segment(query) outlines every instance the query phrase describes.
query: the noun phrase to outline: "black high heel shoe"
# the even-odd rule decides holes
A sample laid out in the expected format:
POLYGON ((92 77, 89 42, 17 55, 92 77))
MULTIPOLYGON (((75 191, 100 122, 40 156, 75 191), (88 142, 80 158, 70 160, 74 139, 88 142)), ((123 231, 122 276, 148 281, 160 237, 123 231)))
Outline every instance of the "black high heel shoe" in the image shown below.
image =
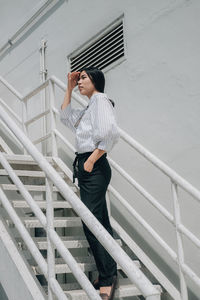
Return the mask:
POLYGON ((92 283, 94 287, 96 290, 100 289, 99 282, 98 278, 97 280, 96 278, 92 283))

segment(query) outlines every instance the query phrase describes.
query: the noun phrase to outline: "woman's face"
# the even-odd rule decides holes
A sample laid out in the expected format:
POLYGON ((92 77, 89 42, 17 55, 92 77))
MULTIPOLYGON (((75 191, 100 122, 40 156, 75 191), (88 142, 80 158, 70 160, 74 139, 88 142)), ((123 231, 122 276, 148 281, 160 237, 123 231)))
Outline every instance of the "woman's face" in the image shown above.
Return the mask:
POLYGON ((94 85, 89 77, 85 71, 82 71, 80 74, 80 76, 78 82, 78 87, 81 94, 82 95, 86 95, 89 99, 93 94, 95 92, 97 92, 97 90, 96 90, 94 85))

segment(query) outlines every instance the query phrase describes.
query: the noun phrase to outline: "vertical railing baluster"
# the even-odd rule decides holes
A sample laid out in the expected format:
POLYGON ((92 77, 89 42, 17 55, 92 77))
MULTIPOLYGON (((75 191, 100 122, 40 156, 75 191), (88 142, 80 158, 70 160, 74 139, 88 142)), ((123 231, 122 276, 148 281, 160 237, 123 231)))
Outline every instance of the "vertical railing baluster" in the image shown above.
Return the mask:
POLYGON ((46 205, 47 211, 46 209, 47 225, 47 255, 48 275, 48 300, 53 300, 53 295, 50 286, 50 280, 51 278, 55 278, 55 251, 54 246, 50 240, 49 235, 49 231, 50 229, 54 229, 54 218, 53 199, 53 186, 52 181, 48 178, 46 176, 46 205))
POLYGON ((109 189, 106 193, 106 198, 108 213, 109 217, 111 217, 111 203, 110 199, 111 195, 110 196, 110 192, 109 189))
POLYGON ((183 265, 184 261, 184 251, 183 246, 182 235, 178 229, 178 227, 181 223, 180 206, 178 196, 177 184, 175 182, 171 181, 172 187, 172 191, 174 210, 174 217, 176 233, 177 242, 178 254, 178 259, 179 273, 180 281, 181 295, 181 299, 184 300, 188 300, 188 297, 187 286, 183 271, 181 266, 183 265))
MULTIPOLYGON (((47 41, 43 39, 41 41, 41 45, 39 50, 40 56, 40 82, 43 83, 45 82, 47 77, 46 60, 46 55, 47 41)), ((41 112, 45 112, 47 108, 46 89, 45 87, 40 93, 41 97, 41 104, 42 104, 41 108, 41 112)), ((47 117, 45 114, 43 117, 43 125, 42 123, 43 129, 43 135, 44 137, 47 133, 47 117)), ((41 150, 43 155, 47 155, 47 146, 48 144, 46 140, 44 140, 44 141, 41 145, 41 150)))
POLYGON ((55 104, 55 87, 54 82, 51 81, 53 80, 49 80, 49 87, 50 105, 50 120, 51 132, 52 150, 52 156, 58 156, 57 147, 57 140, 56 135, 54 131, 56 128, 56 118, 55 114, 53 110, 53 108, 55 104))
MULTIPOLYGON (((28 126, 25 124, 27 120, 28 116, 27 101, 23 101, 22 104, 22 123, 23 121, 22 127, 23 125, 23 130, 27 137, 28 137, 28 126)), ((25 155, 26 154, 28 153, 25 147, 24 148, 23 150, 25 155)))

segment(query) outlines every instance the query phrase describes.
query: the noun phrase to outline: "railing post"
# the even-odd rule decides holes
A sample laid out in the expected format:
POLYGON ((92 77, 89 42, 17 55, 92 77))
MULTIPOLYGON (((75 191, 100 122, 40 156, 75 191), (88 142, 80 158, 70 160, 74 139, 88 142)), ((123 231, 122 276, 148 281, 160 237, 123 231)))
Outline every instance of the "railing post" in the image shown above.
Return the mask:
POLYGON ((55 250, 54 246, 50 240, 49 234, 49 230, 52 229, 54 230, 54 218, 53 199, 52 195, 53 191, 53 186, 52 181, 48 178, 46 177, 46 205, 47 211, 46 209, 47 225, 47 255, 48 275, 48 300, 53 300, 53 294, 50 287, 50 280, 53 278, 55 278, 55 250))
POLYGON ((188 297, 187 286, 183 271, 182 270, 182 266, 184 262, 184 251, 183 246, 182 235, 177 227, 182 224, 181 223, 180 208, 178 197, 177 185, 175 182, 171 181, 172 187, 172 191, 174 210, 174 217, 176 233, 177 242, 178 254, 178 259, 179 273, 180 281, 181 295, 181 299, 184 300, 188 300, 188 297))
MULTIPOLYGON (((40 82, 43 83, 45 82, 47 77, 46 60, 46 54, 47 42, 46 40, 42 40, 41 42, 41 46, 39 50, 40 56, 40 82)), ((41 91, 41 102, 42 104, 41 109, 43 112, 46 111, 47 107, 46 90, 46 88, 43 88, 45 89, 41 91)), ((47 133, 47 120, 46 116, 44 116, 43 121, 43 135, 44 137, 47 133)), ((47 143, 46 139, 42 145, 41 143, 41 150, 43 154, 43 155, 47 155, 47 143)))
POLYGON ((49 87, 50 105, 50 120, 51 132, 52 150, 52 156, 58 156, 57 147, 57 140, 56 135, 54 130, 56 129, 56 119, 55 114, 53 110, 53 108, 55 104, 54 102, 55 98, 55 86, 53 81, 51 80, 49 80, 49 87))
MULTIPOLYGON (((23 130, 27 137, 28 137, 28 128, 26 124, 25 124, 27 120, 27 114, 28 116, 27 109, 27 101, 22 101, 22 120, 23 130)), ((27 154, 28 153, 25 147, 24 148, 24 154, 27 154)))
POLYGON ((109 217, 111 217, 111 204, 110 197, 111 195, 109 189, 106 194, 106 198, 108 213, 109 217))

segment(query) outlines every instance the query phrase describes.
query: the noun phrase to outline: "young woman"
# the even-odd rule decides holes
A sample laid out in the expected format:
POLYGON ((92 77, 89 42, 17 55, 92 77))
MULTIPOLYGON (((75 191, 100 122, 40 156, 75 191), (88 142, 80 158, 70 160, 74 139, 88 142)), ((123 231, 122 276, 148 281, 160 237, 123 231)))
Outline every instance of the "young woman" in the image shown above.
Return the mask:
MULTIPOLYGON (((61 121, 73 131, 76 136, 76 158, 74 162, 74 177, 77 177, 80 190, 81 199, 99 221, 112 236, 113 234, 108 215, 106 200, 106 191, 111 178, 111 169, 106 157, 108 152, 110 151, 119 139, 119 134, 114 113, 114 102, 108 98, 104 92, 105 80, 103 72, 97 68, 89 67, 76 72, 68 73, 68 84, 63 103, 60 110, 60 115, 61 121), (89 99, 89 105, 84 109, 73 109, 71 106, 71 95, 73 89, 77 84, 81 95, 86 95, 89 99)), ((105 300, 110 300, 114 298, 114 292, 117 282, 117 267, 115 262, 109 254, 90 231, 83 222, 84 231, 94 257, 100 277, 93 282, 94 288, 100 288, 100 297, 105 300)))

